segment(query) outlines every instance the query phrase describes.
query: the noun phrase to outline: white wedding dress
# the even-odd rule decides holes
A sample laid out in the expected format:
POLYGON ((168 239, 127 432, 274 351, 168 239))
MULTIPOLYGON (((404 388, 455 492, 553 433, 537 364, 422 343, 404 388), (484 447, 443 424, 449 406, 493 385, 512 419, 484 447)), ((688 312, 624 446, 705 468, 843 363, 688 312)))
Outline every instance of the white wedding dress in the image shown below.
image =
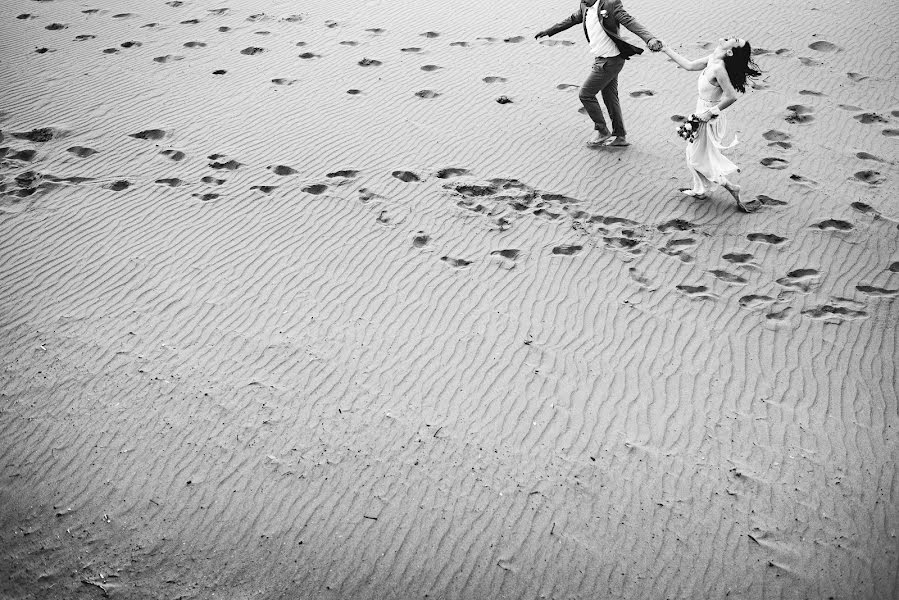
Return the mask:
MULTIPOLYGON (((722 113, 717 118, 713 118, 700 128, 693 142, 686 144, 686 161, 693 177, 693 187, 689 195, 702 195, 708 193, 708 183, 725 184, 727 176, 738 171, 738 167, 722 154, 721 150, 733 147, 737 142, 736 138, 728 145, 724 145, 723 140, 726 133, 726 116, 722 113)), ((722 90, 708 81, 704 70, 698 80, 698 95, 695 114, 699 115, 718 103, 722 94, 722 90)))

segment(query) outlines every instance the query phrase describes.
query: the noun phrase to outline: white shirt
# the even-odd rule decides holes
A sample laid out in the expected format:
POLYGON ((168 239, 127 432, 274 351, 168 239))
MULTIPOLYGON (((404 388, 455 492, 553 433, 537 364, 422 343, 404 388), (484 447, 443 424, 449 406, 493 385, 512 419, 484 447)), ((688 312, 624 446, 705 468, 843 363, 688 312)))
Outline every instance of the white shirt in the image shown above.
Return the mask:
POLYGON ((620 55, 620 51, 609 36, 605 33, 600 22, 598 12, 600 2, 596 2, 593 6, 588 7, 585 13, 585 17, 590 47, 590 52, 594 55, 600 57, 612 57, 620 55))

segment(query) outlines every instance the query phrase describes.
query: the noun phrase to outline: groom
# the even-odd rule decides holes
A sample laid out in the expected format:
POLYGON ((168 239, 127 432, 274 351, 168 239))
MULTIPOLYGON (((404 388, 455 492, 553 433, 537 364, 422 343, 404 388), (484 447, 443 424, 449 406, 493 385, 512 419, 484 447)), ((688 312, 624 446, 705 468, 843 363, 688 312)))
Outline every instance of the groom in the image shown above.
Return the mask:
POLYGON ((618 75, 627 59, 633 55, 641 54, 643 50, 630 44, 619 37, 619 25, 623 25, 646 42, 649 49, 654 52, 661 50, 663 44, 623 9, 621 0, 580 0, 579 9, 566 19, 535 35, 535 39, 554 35, 581 22, 590 47, 590 51, 595 57, 592 71, 580 89, 579 98, 595 127, 595 133, 587 145, 591 147, 608 146, 619 147, 628 146, 618 95, 618 75), (612 124, 612 132, 608 130, 596 96, 601 93, 612 124))

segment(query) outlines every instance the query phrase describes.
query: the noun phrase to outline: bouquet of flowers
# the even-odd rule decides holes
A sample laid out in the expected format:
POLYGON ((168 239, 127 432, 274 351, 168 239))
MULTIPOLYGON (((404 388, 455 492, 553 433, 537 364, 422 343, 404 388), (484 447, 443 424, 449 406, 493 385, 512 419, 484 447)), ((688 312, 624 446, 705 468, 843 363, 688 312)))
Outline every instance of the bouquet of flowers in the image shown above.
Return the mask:
POLYGON ((698 133, 701 126, 705 123, 694 114, 693 114, 678 127, 677 134, 683 139, 690 143, 694 141, 698 133))

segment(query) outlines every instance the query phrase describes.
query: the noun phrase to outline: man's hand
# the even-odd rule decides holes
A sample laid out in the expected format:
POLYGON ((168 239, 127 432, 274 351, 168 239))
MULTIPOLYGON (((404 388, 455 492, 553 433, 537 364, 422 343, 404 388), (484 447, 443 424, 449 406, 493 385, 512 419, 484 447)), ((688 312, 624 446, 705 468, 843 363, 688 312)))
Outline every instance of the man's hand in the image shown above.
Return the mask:
POLYGON ((547 37, 550 35, 544 30, 540 31, 535 34, 535 39, 539 39, 543 37, 547 37))
POLYGON ((647 45, 651 52, 657 52, 663 49, 663 42, 655 38, 652 38, 647 45))
POLYGON ((707 110, 696 116, 702 121, 707 122, 716 117, 718 115, 714 115, 710 110, 707 110))

